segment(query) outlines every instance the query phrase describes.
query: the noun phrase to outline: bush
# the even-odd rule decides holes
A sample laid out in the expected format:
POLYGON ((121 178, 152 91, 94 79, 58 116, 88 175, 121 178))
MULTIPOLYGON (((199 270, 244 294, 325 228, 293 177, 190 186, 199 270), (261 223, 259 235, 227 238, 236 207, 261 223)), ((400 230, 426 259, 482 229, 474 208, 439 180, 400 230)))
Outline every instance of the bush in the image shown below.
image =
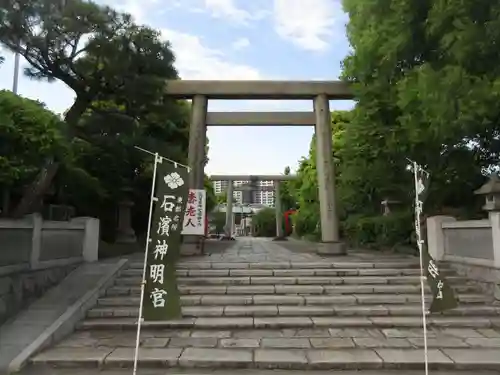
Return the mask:
POLYGON ((272 208, 263 208, 255 214, 252 218, 252 223, 255 229, 254 236, 259 237, 272 237, 276 236, 276 221, 275 210, 272 208))
POLYGON ((352 244, 357 245, 380 247, 392 247, 400 245, 411 245, 414 231, 414 218, 412 212, 399 212, 384 216, 372 216, 352 215, 342 222, 342 230, 344 235, 352 244))
POLYGON ((318 226, 319 220, 319 207, 308 207, 299 209, 292 217, 292 221, 295 228, 295 233, 300 237, 307 236, 320 237, 320 231, 318 226))

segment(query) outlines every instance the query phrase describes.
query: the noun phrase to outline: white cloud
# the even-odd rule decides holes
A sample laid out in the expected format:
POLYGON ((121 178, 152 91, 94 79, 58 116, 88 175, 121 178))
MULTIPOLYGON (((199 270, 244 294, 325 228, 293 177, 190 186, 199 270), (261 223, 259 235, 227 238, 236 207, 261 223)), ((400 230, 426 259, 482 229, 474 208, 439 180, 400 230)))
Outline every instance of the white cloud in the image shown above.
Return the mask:
POLYGON ((239 38, 232 43, 231 48, 234 50, 240 50, 250 46, 250 42, 248 38, 239 38))
POLYGON ((276 32, 283 38, 289 40, 295 44, 306 50, 319 51, 326 50, 336 36, 337 37, 336 33, 344 33, 344 22, 347 16, 342 12, 340 1, 334 0, 274 0, 274 12, 273 14, 276 32))
POLYGON ((171 42, 173 50, 176 55, 176 61, 175 65, 183 79, 230 80, 257 80, 263 78, 259 70, 249 65, 234 63, 230 62, 228 56, 222 51, 205 46, 200 37, 170 29, 162 29, 162 35, 171 42))
MULTIPOLYGON (((254 11, 249 10, 237 5, 235 0, 204 0, 204 6, 208 12, 210 12, 213 17, 218 18, 223 18, 234 23, 245 25, 248 25, 252 21, 258 20, 266 17, 269 13, 268 11, 261 8, 254 11)), ((250 1, 245 1, 245 5, 249 5, 250 1)), ((257 3, 253 0, 254 5, 261 5, 257 3)))

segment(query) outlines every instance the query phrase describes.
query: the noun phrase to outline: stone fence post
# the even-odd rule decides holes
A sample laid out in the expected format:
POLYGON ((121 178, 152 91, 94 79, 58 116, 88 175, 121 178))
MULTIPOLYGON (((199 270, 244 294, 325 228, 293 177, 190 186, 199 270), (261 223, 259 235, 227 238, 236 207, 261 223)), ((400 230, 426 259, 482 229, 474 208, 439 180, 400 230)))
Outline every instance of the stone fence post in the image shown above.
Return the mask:
POLYGON ((445 246, 444 239, 444 235, 442 225, 445 222, 451 222, 457 220, 453 217, 447 216, 434 216, 427 218, 426 222, 427 230, 427 244, 429 253, 435 261, 440 261, 444 259, 445 246))
POLYGON ((82 223, 84 226, 84 231, 82 251, 82 257, 84 262, 94 262, 98 260, 98 253, 100 238, 100 220, 96 218, 88 217, 80 217, 72 219, 72 222, 78 223, 82 223))
POLYGON ((494 267, 500 269, 500 211, 489 211, 489 219, 491 224, 493 244, 494 263, 494 267))
POLYGON ((31 219, 33 224, 32 239, 31 253, 30 260, 30 269, 37 269, 39 265, 40 261, 42 234, 43 219, 41 214, 37 213, 25 216, 31 219))

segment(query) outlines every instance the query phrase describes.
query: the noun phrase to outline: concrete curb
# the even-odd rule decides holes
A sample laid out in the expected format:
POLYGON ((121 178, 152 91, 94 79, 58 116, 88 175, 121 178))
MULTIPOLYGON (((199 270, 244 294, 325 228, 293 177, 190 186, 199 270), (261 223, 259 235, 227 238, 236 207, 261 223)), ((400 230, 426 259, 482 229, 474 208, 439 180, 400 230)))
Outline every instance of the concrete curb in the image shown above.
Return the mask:
POLYGON ((25 348, 10 362, 7 369, 8 373, 14 373, 20 371, 23 366, 27 363, 30 357, 72 332, 79 321, 84 318, 88 310, 96 304, 97 300, 100 296, 100 293, 111 285, 118 274, 129 261, 128 259, 119 259, 107 274, 101 277, 94 288, 86 293, 65 311, 61 316, 42 332, 38 338, 25 348))

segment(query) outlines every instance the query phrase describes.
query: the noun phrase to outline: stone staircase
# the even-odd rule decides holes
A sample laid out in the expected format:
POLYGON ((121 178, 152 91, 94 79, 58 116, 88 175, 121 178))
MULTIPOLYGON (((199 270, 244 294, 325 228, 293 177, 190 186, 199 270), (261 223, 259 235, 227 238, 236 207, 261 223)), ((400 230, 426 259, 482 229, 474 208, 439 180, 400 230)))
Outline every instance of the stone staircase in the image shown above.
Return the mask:
MULTIPOLYGON (((376 254, 323 259, 291 255, 287 260, 254 262, 248 260, 229 262, 222 257, 206 257, 200 260, 184 261, 178 264, 178 283, 182 294, 183 318, 175 321, 143 322, 139 367, 288 369, 324 370, 423 369, 423 335, 420 298, 419 259, 404 257, 385 257, 376 254)), ((99 300, 73 334, 31 359, 34 366, 72 366, 108 368, 132 367, 136 332, 142 268, 142 262, 131 262, 129 266, 99 300)), ((477 287, 444 266, 443 271, 461 301, 458 309, 428 317, 429 364, 431 369, 450 370, 500 370, 500 311, 477 287)))

